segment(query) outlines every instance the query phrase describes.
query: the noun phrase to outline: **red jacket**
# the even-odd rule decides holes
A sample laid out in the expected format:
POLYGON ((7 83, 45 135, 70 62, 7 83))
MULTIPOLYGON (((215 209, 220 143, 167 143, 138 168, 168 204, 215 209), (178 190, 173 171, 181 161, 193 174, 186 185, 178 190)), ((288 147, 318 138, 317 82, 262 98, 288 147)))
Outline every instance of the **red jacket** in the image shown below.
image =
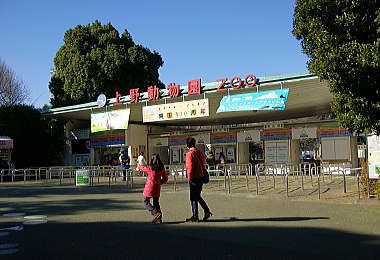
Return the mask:
POLYGON ((146 172, 148 174, 148 178, 146 182, 143 194, 146 197, 160 197, 160 185, 168 181, 168 173, 164 170, 166 169, 162 169, 159 171, 153 171, 151 167, 149 166, 144 166, 140 165, 139 167, 138 165, 138 170, 146 172))
POLYGON ((201 178, 205 175, 203 171, 205 162, 205 157, 201 151, 195 148, 190 148, 186 154, 186 166, 187 180, 190 181, 201 178))

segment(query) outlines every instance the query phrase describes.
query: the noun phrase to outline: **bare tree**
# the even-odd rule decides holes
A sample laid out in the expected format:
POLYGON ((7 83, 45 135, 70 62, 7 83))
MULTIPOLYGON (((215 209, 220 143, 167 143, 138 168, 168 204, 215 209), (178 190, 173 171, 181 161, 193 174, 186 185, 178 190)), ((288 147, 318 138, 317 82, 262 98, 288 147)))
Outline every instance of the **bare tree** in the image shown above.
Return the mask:
POLYGON ((24 83, 15 73, 11 68, 9 68, 0 58, 0 105, 10 106, 17 104, 23 104, 27 100, 29 96, 29 92, 24 83))

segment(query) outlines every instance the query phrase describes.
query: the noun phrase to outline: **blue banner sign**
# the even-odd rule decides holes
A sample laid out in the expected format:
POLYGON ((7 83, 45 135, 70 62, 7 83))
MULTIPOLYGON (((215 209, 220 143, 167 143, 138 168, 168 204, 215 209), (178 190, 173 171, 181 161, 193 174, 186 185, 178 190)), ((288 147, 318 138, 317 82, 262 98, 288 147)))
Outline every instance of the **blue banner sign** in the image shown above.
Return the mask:
POLYGON ((217 113, 223 112, 240 111, 263 110, 284 110, 286 105, 286 101, 288 96, 289 90, 287 87, 286 89, 282 89, 266 91, 243 94, 232 95, 228 96, 224 96, 220 102, 220 106, 217 110, 217 113))

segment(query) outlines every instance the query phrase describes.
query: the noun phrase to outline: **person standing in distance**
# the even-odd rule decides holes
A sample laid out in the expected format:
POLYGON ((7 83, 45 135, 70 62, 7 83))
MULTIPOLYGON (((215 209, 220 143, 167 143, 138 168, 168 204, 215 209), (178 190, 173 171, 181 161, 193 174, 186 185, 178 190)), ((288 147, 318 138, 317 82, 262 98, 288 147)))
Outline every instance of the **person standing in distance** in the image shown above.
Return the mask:
POLYGON ((126 181, 126 173, 127 171, 130 167, 130 159, 128 155, 127 150, 125 148, 121 148, 119 154, 119 158, 120 166, 122 170, 123 177, 123 181, 126 181))
POLYGON ((192 210, 192 217, 186 219, 186 222, 199 222, 198 211, 198 202, 204 210, 203 222, 210 218, 212 214, 206 203, 201 196, 201 194, 203 183, 202 177, 204 176, 204 170, 205 158, 202 152, 194 147, 196 142, 194 138, 190 137, 186 139, 186 143, 188 150, 186 154, 186 169, 187 179, 189 183, 190 193, 190 198, 192 210))

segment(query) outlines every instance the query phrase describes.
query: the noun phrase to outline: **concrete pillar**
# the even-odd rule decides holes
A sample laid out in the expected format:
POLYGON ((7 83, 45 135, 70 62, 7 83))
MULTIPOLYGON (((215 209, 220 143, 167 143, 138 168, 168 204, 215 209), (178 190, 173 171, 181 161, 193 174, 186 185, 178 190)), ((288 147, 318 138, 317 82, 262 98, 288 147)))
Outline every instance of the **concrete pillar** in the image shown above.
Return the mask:
POLYGON ((237 143, 237 160, 238 164, 245 164, 249 163, 249 143, 247 142, 241 142, 237 143))
POLYGON ((290 146, 290 162, 293 164, 299 164, 300 162, 300 140, 298 139, 291 139, 290 146))

